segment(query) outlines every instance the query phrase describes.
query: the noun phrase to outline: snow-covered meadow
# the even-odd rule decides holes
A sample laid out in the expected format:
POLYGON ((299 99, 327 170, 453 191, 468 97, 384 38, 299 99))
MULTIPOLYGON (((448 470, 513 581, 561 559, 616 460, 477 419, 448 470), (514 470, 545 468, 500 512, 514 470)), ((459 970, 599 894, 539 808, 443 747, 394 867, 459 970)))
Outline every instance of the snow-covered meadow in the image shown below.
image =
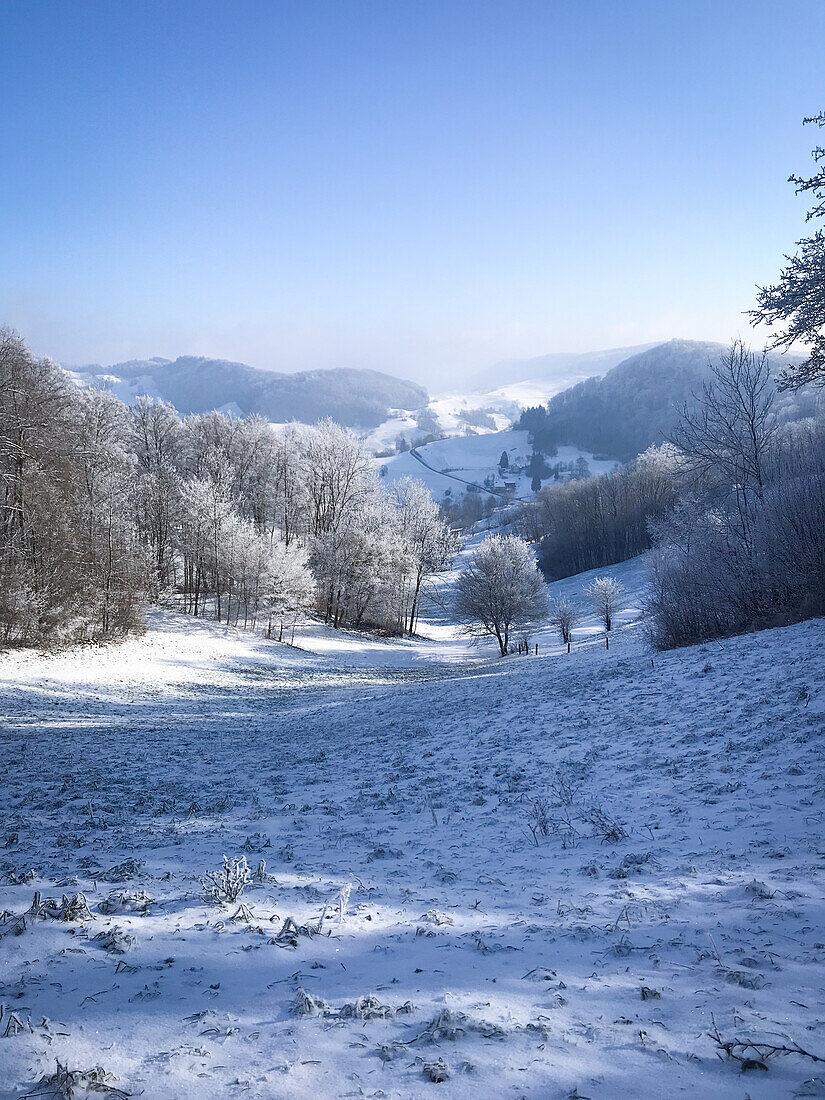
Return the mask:
MULTIPOLYGON (((393 643, 315 627, 298 631, 295 649, 169 613, 155 614, 146 635, 117 647, 87 648, 56 656, 16 653, 0 656, 3 760, 0 881, 0 1099, 31 1093, 58 1062, 78 1071, 101 1066, 111 1087, 146 1097, 590 1097, 825 1097, 825 1066, 797 1053, 766 1058, 719 1059, 719 1041, 754 1040, 825 1055, 825 840, 822 832, 824 700, 823 620, 654 655, 636 615, 642 567, 634 561, 614 570, 632 594, 607 651, 593 619, 582 622, 571 655, 541 629, 539 657, 498 659, 457 636, 444 617, 423 624, 424 639, 393 643), (252 879, 235 902, 206 901, 201 878, 221 867, 223 856, 247 859, 252 879)), ((584 576, 550 587, 565 594, 580 591, 584 576)))
MULTIPOLYGON (((462 496, 469 484, 482 487, 488 477, 499 484, 508 480, 514 485, 516 498, 532 499, 531 476, 526 472, 500 471, 499 461, 503 452, 507 453, 511 467, 525 467, 529 461, 533 450, 528 431, 512 429, 493 433, 452 437, 430 443, 387 459, 378 460, 384 485, 389 485, 401 478, 413 477, 423 482, 435 499, 442 500, 447 489, 455 497, 462 496)), ((609 473, 619 464, 611 459, 598 458, 578 447, 565 445, 557 448, 555 454, 546 460, 550 466, 556 463, 571 465, 581 458, 585 460, 591 474, 609 473)), ((545 480, 545 486, 552 485, 552 480, 545 480)))

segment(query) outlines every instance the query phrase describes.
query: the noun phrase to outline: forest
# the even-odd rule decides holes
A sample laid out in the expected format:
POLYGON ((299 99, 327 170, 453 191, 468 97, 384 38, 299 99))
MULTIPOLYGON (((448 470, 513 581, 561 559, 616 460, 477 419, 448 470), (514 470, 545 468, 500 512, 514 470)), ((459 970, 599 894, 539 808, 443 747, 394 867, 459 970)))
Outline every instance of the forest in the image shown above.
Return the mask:
POLYGON ((0 333, 0 636, 3 644, 60 644, 122 636, 141 627, 144 609, 150 601, 164 600, 189 613, 246 628, 259 628, 281 639, 301 614, 311 610, 333 625, 400 633, 415 632, 421 594, 428 578, 450 562, 458 541, 423 486, 410 480, 397 483, 389 494, 380 488, 363 449, 350 431, 326 419, 313 426, 291 424, 275 428, 261 417, 237 418, 215 412, 181 417, 169 403, 143 397, 128 407, 104 390, 79 389, 56 363, 33 356, 20 336, 5 328, 0 333))
POLYGON ((549 581, 623 561, 647 551, 651 588, 647 606, 648 629, 656 647, 669 648, 822 614, 825 609, 825 418, 821 416, 783 422, 769 355, 755 353, 737 341, 711 364, 702 389, 677 417, 668 443, 650 448, 632 462, 612 473, 543 490, 534 502, 519 509, 513 522, 524 538, 539 543, 539 563, 549 581))
MULTIPOLYGON (((579 383, 550 399, 547 405, 529 408, 522 413, 518 426, 530 431, 538 449, 551 456, 558 445, 573 443, 596 454, 603 454, 627 463, 651 446, 659 446, 670 439, 683 407, 692 404, 711 374, 713 365, 725 351, 724 345, 700 341, 672 340, 626 359, 600 378, 593 377, 579 383)), ((815 386, 806 385, 792 389, 775 389, 774 410, 778 422, 785 423, 823 414, 822 392, 815 386)), ((800 362, 800 358, 774 351, 768 356, 771 378, 800 362)))

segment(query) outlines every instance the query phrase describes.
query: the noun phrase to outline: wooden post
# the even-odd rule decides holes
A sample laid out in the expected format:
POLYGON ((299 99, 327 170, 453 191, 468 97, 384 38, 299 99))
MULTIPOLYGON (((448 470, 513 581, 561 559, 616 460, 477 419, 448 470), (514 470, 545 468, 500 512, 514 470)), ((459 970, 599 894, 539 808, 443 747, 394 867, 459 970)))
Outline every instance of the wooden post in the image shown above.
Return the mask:
POLYGON ((609 650, 609 636, 610 635, 606 634, 605 639, 606 649, 609 650))
POLYGON ((535 646, 535 655, 538 656, 539 648, 538 643, 536 643, 535 646))
POLYGON ((568 655, 571 651, 571 644, 568 640, 567 647, 567 649, 568 655))

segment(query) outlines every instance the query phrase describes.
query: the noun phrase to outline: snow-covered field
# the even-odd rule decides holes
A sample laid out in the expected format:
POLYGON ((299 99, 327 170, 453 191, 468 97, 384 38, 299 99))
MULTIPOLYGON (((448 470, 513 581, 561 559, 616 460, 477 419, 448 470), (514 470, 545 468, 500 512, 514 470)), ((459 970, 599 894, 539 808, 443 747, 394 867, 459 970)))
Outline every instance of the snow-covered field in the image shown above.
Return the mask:
MULTIPOLYGON (((496 422, 496 430, 506 430, 518 416, 518 412, 527 407, 545 404, 554 396, 592 375, 587 373, 570 371, 561 376, 551 379, 539 379, 511 382, 489 390, 472 393, 462 392, 439 393, 431 398, 428 408, 437 419, 444 430, 450 434, 460 432, 467 422, 460 414, 475 411, 489 411, 496 422)), ((475 428, 482 433, 484 428, 475 428)))
MULTIPOLYGON (((455 499, 466 491, 467 483, 483 486, 486 478, 493 477, 499 487, 505 482, 514 482, 517 498, 532 499, 531 476, 525 473, 514 473, 512 469, 501 472, 498 465, 503 451, 507 452, 510 466, 523 466, 529 462, 532 451, 528 432, 513 429, 494 433, 448 438, 416 448, 414 452, 405 452, 378 462, 384 469, 385 485, 402 477, 414 477, 424 482, 436 500, 441 500, 448 488, 455 499)), ((559 446, 555 456, 547 459, 549 467, 559 462, 568 465, 583 457, 587 461, 590 473, 595 475, 610 472, 619 464, 612 460, 596 459, 591 453, 572 446, 559 446)), ((553 485, 552 479, 546 479, 544 485, 553 485)))
MULTIPOLYGON (((475 392, 458 391, 439 393, 432 396, 426 410, 445 437, 480 436, 510 430, 524 408, 546 404, 552 397, 591 376, 593 373, 570 371, 553 379, 540 379, 511 382, 492 389, 475 392)), ((393 448, 401 435, 414 445, 416 438, 421 438, 417 413, 394 409, 391 416, 379 426, 362 436, 363 444, 370 453, 375 454, 393 448)))
MULTIPOLYGON (((825 1058, 825 840, 823 836, 825 689, 822 620, 665 654, 651 654, 636 616, 642 567, 635 561, 613 569, 632 593, 607 652, 593 620, 584 620, 570 656, 542 629, 539 657, 499 659, 459 638, 442 615, 422 641, 390 642, 303 628, 292 649, 166 613, 154 615, 149 633, 122 646, 51 656, 13 653, 0 657, 3 768, 0 831, 0 1099, 21 1097, 60 1062, 75 1070, 103 1066, 118 1089, 148 1098, 427 1097, 754 1098, 825 1096, 825 1066, 797 1054, 768 1058, 769 1071, 720 1058, 709 1034, 801 1047, 825 1058), (224 855, 264 865, 238 901, 221 907, 203 899, 200 877, 219 868, 224 855), (41 916, 25 914, 38 892, 41 916)), ((586 576, 550 587, 578 593, 586 576)))

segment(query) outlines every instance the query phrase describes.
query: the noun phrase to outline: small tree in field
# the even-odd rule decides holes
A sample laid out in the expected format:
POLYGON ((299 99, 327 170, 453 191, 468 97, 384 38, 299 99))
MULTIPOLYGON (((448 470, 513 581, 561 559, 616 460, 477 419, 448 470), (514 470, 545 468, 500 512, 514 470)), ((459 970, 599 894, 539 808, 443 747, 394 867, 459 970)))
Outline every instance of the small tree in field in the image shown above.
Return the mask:
POLYGON ((458 578, 455 611, 468 633, 480 636, 488 635, 496 637, 502 656, 506 655, 512 632, 545 615, 547 611, 547 599, 545 587, 528 545, 516 536, 495 536, 484 541, 473 554, 467 566, 458 578))
POLYGON ((606 631, 611 631, 613 618, 620 607, 624 591, 623 586, 612 577, 597 577, 590 586, 585 589, 585 594, 592 603, 600 619, 604 624, 606 631))
POLYGON ((572 629, 578 619, 578 609, 573 601, 565 598, 561 598, 554 601, 551 610, 550 624, 558 629, 564 644, 570 644, 572 637, 572 629))

